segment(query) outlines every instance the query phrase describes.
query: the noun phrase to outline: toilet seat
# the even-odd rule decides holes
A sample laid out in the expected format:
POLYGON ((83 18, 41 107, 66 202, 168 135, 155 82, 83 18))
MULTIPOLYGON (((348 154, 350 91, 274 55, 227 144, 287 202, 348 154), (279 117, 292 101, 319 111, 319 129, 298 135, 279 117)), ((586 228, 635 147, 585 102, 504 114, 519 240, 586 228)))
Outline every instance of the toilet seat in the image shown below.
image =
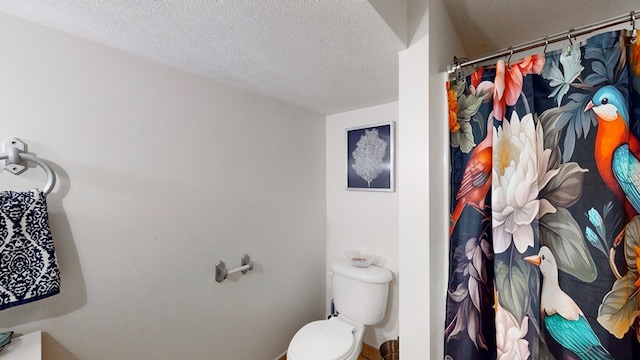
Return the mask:
POLYGON ((314 321, 302 327, 294 336, 288 348, 287 355, 287 360, 341 360, 346 358, 353 351, 356 342, 354 335, 356 328, 335 317, 327 320, 314 321))

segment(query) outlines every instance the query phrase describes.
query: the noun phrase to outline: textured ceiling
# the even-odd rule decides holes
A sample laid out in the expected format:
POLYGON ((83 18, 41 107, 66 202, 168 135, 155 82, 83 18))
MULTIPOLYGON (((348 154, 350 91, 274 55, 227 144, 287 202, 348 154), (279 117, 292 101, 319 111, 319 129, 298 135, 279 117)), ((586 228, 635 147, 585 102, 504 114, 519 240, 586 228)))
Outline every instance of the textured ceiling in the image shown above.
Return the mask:
POLYGON ((477 57, 549 35, 557 34, 575 28, 588 25, 640 10, 640 0, 477 0, 443 0, 456 29, 459 40, 466 52, 466 56, 472 58, 477 57))
MULTIPOLYGON (((70 33, 174 67, 238 87, 264 94, 301 107, 329 114, 398 100, 398 51, 404 50, 407 37, 407 10, 415 0, 0 0, 0 11, 70 33)), ((447 8, 460 42, 466 53, 458 56, 476 57, 528 41, 611 18, 640 9, 639 0, 442 0, 447 8)))
MULTIPOLYGON (((292 104, 327 114, 395 101, 398 97, 398 53, 405 45, 374 7, 380 1, 351 0, 134 0, 0 0, 0 11, 101 43, 177 68, 235 86, 271 96, 292 104)), ((403 7, 406 14, 406 0, 383 0, 403 7)))

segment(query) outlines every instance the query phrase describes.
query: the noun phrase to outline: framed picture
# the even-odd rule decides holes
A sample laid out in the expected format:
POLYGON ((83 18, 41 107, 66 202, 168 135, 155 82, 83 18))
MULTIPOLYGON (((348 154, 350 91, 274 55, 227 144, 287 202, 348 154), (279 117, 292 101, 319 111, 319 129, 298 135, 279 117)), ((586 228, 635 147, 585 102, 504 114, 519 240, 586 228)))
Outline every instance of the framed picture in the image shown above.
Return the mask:
POLYGON ((380 124, 346 129, 346 190, 381 191, 394 192, 394 121, 380 124))

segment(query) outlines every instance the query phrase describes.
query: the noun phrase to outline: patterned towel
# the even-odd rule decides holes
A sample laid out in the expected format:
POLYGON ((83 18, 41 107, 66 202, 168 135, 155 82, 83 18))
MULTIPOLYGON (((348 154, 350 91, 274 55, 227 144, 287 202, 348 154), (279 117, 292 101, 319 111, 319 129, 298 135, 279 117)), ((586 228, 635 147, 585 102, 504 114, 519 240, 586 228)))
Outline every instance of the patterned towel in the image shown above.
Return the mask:
POLYGON ((47 207, 45 195, 39 189, 24 192, 6 191, 0 192, 0 310, 38 300, 60 293, 60 275, 53 242, 48 222, 47 207))

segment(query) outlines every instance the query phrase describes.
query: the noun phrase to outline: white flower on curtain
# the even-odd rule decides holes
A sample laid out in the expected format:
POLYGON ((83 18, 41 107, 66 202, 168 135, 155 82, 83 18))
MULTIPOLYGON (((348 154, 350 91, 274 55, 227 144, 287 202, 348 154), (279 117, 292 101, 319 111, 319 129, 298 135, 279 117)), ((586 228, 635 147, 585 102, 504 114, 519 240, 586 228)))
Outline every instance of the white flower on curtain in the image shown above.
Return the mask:
POLYGON ((528 331, 529 316, 525 316, 520 324, 515 317, 515 316, 500 306, 496 292, 496 301, 495 305, 496 313, 495 317, 496 327, 497 360, 502 360, 527 359, 530 357, 529 342, 524 338, 528 331))
POLYGON ((533 221, 547 214, 556 212, 556 208, 546 199, 539 199, 539 191, 560 171, 556 169, 547 170, 552 150, 544 149, 543 132, 542 125, 535 126, 532 114, 526 114, 521 121, 514 110, 510 121, 505 121, 493 134, 492 204, 494 253, 503 253, 510 247, 512 240, 519 252, 524 253, 528 248, 534 245, 533 221))

